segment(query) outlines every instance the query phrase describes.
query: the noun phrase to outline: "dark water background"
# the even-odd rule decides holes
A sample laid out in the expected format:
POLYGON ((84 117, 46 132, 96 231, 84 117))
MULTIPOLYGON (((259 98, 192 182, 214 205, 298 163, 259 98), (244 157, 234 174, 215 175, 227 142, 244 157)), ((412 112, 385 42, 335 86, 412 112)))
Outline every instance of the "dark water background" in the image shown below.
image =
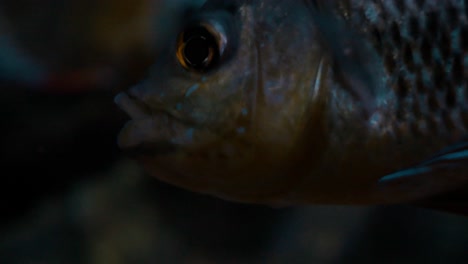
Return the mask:
POLYGON ((1 182, 0 187, 0 263, 212 263, 468 263, 468 218, 404 205, 369 207, 312 206, 279 209, 231 203, 168 186, 145 174, 134 162, 123 155, 116 146, 116 135, 127 118, 112 102, 115 92, 137 82, 156 56, 151 47, 158 44, 156 31, 140 29, 148 23, 155 23, 150 29, 159 27, 166 16, 170 18, 182 1, 169 8, 163 0, 115 1, 2 0, 0 4, 0 103, 1 182), (26 70, 16 66, 17 52, 41 66, 48 76, 56 76, 50 81, 32 81, 26 70))

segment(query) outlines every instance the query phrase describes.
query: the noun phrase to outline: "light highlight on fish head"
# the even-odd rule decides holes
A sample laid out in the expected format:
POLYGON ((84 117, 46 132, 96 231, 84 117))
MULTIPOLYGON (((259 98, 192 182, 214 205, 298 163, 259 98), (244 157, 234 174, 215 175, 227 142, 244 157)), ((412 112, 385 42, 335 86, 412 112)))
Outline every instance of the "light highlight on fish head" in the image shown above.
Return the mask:
POLYGON ((236 201, 263 202, 279 202, 289 187, 297 183, 313 159, 304 155, 317 153, 322 148, 310 146, 310 137, 319 147, 323 128, 321 121, 322 115, 323 85, 326 65, 314 35, 310 22, 299 4, 272 1, 273 5, 262 5, 248 1, 213 1, 190 14, 168 44, 163 56, 159 58, 148 79, 116 97, 116 103, 132 117, 121 132, 119 139, 119 147, 131 151, 150 173, 161 180, 189 189, 236 201), (315 125, 315 131, 304 134, 305 129, 315 125))

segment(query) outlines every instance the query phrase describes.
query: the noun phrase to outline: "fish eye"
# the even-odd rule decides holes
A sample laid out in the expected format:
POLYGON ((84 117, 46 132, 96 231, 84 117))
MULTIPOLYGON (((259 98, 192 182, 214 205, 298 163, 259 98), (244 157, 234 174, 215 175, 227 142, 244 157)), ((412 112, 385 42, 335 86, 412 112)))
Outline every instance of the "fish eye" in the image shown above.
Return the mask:
POLYGON ((214 66, 219 60, 222 55, 226 43, 226 39, 221 31, 213 26, 205 23, 200 23, 199 25, 187 28, 180 33, 177 42, 177 49, 176 54, 178 62, 186 69, 201 72, 208 70, 214 66))

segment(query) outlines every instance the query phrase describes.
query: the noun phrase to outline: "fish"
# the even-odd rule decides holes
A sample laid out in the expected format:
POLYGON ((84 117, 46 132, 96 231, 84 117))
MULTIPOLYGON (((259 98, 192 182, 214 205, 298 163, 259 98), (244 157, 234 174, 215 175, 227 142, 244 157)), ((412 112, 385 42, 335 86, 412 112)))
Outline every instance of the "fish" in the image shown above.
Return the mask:
MULTIPOLYGON (((429 206, 438 202, 437 197, 455 197, 459 201, 463 200, 461 196, 449 196, 450 192, 467 193, 459 190, 468 190, 468 15, 468 2, 459 0, 336 0, 332 1, 242 0, 219 1, 209 0, 199 7, 188 9, 183 18, 172 21, 172 28, 159 56, 143 81, 116 95, 114 102, 132 118, 123 127, 118 137, 119 147, 142 164, 147 172, 158 179, 186 189, 232 201, 279 206, 322 204, 367 205, 405 203, 429 206)), ((459 208, 468 208, 466 196, 459 208)))

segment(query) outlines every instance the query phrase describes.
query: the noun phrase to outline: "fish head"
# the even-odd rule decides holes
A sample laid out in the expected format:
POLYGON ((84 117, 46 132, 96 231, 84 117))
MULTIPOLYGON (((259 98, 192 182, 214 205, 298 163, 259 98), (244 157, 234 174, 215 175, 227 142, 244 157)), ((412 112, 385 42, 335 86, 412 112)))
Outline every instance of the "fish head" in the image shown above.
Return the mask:
POLYGON ((263 1, 209 1, 202 7, 191 11, 175 29, 164 50, 158 58, 147 79, 115 97, 116 103, 133 118, 122 129, 118 141, 119 146, 133 154, 151 174, 159 179, 181 187, 235 201, 254 202, 275 201, 287 191, 290 185, 298 183, 314 157, 305 159, 306 154, 314 155, 321 151, 322 141, 325 92, 326 58, 317 37, 317 32, 300 1, 269 1, 269 5, 263 1), (310 144, 303 145, 304 139, 310 144))

